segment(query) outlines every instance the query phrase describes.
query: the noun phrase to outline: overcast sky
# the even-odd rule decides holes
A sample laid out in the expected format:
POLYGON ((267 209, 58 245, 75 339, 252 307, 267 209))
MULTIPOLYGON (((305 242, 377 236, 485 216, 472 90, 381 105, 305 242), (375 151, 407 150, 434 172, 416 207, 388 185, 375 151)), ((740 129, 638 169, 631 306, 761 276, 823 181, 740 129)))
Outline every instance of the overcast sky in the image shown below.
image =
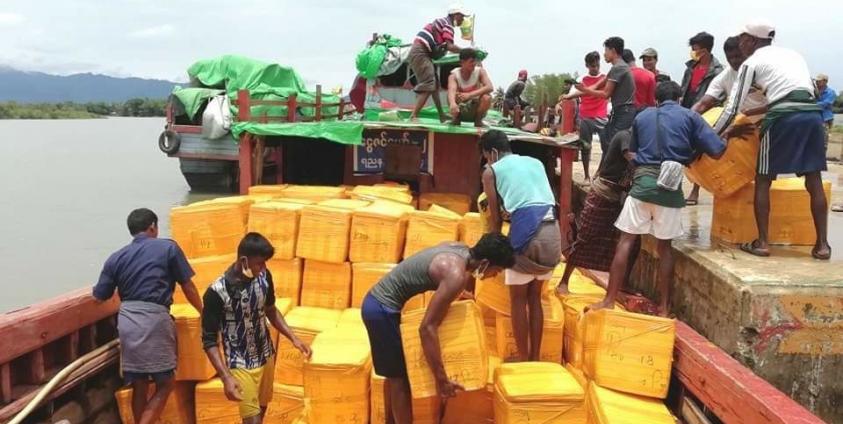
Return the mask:
MULTIPOLYGON (((446 14, 448 0, 417 2, 378 0, 233 1, 155 0, 3 0, 0 4, 0 63, 11 67, 62 74, 85 72, 185 81, 187 67, 196 60, 223 54, 240 54, 295 67, 310 85, 320 82, 327 87, 342 85, 348 90, 355 74, 354 58, 373 32, 389 33, 408 41, 429 20, 446 14)), ((843 0, 712 0, 697 2, 666 0, 594 0, 574 2, 559 0, 468 0, 463 3, 477 15, 476 41, 491 54, 485 64, 496 86, 506 86, 523 67, 532 74, 583 71, 582 58, 587 51, 602 50, 603 39, 615 35, 623 37, 637 56, 647 46, 659 50, 661 68, 679 80, 688 56, 687 38, 702 30, 715 34, 715 55, 722 59, 722 43, 728 35, 736 34, 744 22, 762 16, 777 25, 777 44, 798 50, 806 57, 812 73, 823 72, 830 75, 830 86, 843 88, 842 47, 843 0)))

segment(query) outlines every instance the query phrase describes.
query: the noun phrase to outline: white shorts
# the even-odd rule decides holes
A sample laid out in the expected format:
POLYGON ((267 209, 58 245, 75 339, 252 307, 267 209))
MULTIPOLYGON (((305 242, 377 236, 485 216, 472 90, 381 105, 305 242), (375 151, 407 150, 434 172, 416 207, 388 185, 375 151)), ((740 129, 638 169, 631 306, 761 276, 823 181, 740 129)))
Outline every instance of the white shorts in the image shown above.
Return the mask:
POLYGON ((545 281, 550 280, 553 275, 553 270, 545 274, 539 275, 526 274, 518 272, 512 269, 505 269, 505 285, 509 286, 516 285, 522 285, 527 284, 534 280, 545 281))
POLYGON ((671 208, 653 204, 631 197, 627 197, 622 210, 615 224, 618 229, 628 234, 651 234, 658 239, 663 240, 675 239, 683 234, 681 214, 682 208, 671 208))

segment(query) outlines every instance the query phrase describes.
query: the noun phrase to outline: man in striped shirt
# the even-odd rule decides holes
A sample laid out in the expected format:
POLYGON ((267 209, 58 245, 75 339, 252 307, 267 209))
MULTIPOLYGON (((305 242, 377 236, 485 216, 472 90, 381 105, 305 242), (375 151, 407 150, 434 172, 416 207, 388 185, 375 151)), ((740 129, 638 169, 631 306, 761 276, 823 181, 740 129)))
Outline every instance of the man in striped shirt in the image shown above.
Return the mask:
POLYGON ((436 80, 436 71, 432 59, 443 56, 447 51, 458 53, 461 49, 454 44, 454 26, 460 26, 468 12, 460 5, 456 4, 449 7, 448 16, 442 18, 438 18, 426 25, 417 35, 408 56, 408 61, 416 79, 416 85, 414 90, 417 94, 416 103, 410 119, 417 122, 419 112, 424 106, 431 94, 441 121, 445 122, 447 118, 443 112, 436 80))

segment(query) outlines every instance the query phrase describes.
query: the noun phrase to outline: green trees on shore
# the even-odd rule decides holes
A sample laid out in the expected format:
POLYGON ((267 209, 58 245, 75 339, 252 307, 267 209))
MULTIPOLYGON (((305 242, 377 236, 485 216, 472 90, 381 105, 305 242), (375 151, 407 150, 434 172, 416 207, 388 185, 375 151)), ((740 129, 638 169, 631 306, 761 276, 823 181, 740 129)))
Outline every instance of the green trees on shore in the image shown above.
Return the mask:
POLYGON ((54 103, 34 103, 0 102, 0 119, 87 119, 111 116, 144 117, 165 116, 166 99, 135 98, 122 103, 114 103, 98 102, 81 104, 72 102, 54 103))

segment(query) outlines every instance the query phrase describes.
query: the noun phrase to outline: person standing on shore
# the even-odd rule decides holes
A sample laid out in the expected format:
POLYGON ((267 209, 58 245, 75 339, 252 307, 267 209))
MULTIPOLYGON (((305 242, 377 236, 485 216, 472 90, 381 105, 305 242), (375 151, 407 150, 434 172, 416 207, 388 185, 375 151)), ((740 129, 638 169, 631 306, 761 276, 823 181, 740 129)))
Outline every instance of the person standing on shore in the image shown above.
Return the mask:
POLYGON ((648 107, 656 106, 655 92, 656 86, 656 79, 653 73, 643 68, 637 66, 634 54, 631 50, 625 49, 623 53, 623 59, 629 65, 635 85, 634 104, 637 113, 648 107))
POLYGON ((639 57, 642 61, 642 65, 644 69, 646 69, 654 74, 656 78, 656 83, 660 83, 666 81, 670 81, 671 79, 669 75, 663 72, 657 68, 658 59, 658 55, 657 51, 653 48, 646 48, 639 57))
POLYGON ((818 93, 817 103, 822 109, 823 120, 825 124, 827 132, 826 141, 825 145, 828 146, 828 132, 830 132, 833 126, 834 118, 833 105, 837 98, 837 93, 832 88, 828 86, 828 76, 824 74, 817 74, 814 80, 818 93))
MULTIPOLYGON (((602 132, 607 124, 608 108, 608 99, 594 96, 583 96, 582 93, 572 88, 570 93, 563 95, 561 100, 571 100, 580 99, 578 118, 579 138, 584 175, 587 182, 591 182, 590 167, 591 146, 594 134, 602 138, 602 132)), ((584 86, 596 86, 606 78, 600 71, 600 55, 596 50, 587 54, 584 59, 588 74, 583 76, 580 81, 584 86)), ((561 103, 557 105, 557 113, 561 116, 561 103)))
POLYGON ((505 92, 503 107, 503 116, 507 117, 514 112, 516 108, 520 109, 523 115, 524 109, 530 104, 522 96, 525 89, 528 76, 527 70, 520 70, 516 81, 512 82, 505 92))
POLYGON ((158 219, 154 212, 145 208, 132 210, 127 219, 127 226, 133 238, 132 242, 110 256, 104 265, 98 281, 93 289, 93 297, 99 301, 106 301, 112 297, 116 289, 121 300, 117 323, 121 349, 121 369, 125 383, 132 386, 132 410, 135 423, 148 424, 157 422, 168 398, 174 388, 174 373, 177 363, 176 329, 170 313, 175 283, 179 284, 189 302, 201 313, 203 307, 200 296, 192 280, 194 273, 182 251, 174 241, 158 238, 158 219), (155 383, 155 392, 151 398, 147 398, 150 380, 155 383))

